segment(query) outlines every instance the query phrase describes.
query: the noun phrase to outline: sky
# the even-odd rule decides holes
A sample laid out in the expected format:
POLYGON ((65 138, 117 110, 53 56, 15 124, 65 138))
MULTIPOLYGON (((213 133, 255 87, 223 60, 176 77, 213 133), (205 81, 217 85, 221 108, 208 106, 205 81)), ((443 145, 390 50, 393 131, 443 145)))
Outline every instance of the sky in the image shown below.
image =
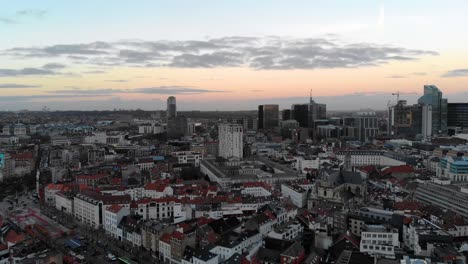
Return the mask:
POLYGON ((311 92, 316 102, 326 103, 329 110, 385 109, 388 104, 395 103, 397 97, 391 94, 400 91, 400 98, 412 103, 421 95, 425 84, 438 85, 450 102, 468 102, 468 36, 466 32, 468 4, 467 0, 438 1, 402 0, 310 1, 241 0, 167 1, 146 0, 134 1, 105 0, 99 1, 14 1, 0 0, 0 110, 38 110, 45 106, 53 110, 90 110, 127 109, 164 110, 167 96, 176 96, 178 110, 255 110, 258 104, 278 104, 285 109, 296 103, 306 103, 311 92))

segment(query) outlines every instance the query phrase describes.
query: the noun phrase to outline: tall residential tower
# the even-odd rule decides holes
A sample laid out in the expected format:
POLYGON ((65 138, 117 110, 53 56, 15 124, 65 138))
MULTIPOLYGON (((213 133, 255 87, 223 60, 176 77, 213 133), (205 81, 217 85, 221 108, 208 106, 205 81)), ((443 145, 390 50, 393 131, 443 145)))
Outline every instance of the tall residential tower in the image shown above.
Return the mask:
POLYGON ((239 124, 220 124, 218 128, 219 148, 219 156, 226 158, 236 157, 242 159, 243 157, 243 126, 239 124))
POLYGON ((166 116, 168 120, 173 118, 177 116, 176 103, 176 98, 173 96, 171 96, 167 98, 167 111, 166 116))

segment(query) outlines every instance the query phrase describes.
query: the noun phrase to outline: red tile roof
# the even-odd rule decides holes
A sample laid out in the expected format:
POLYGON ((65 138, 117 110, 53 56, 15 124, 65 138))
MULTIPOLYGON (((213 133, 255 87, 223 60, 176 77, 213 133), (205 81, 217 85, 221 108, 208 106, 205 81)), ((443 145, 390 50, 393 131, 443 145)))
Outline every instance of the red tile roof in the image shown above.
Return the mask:
POLYGON ((167 234, 165 234, 161 237, 161 241, 163 241, 165 243, 170 244, 171 235, 166 233, 167 234))
POLYGON ((25 235, 23 234, 19 234, 15 231, 14 230, 10 230, 7 234, 4 239, 4 241, 14 244, 15 244, 24 240, 25 239, 25 235))
POLYGON ((0 251, 3 251, 8 249, 8 246, 6 244, 2 243, 0 243, 0 251))
POLYGON ((400 165, 402 166, 398 166, 390 167, 382 171, 382 174, 385 175, 391 174, 394 173, 410 173, 414 172, 414 168, 410 165, 400 165))
POLYGON ((110 175, 104 174, 96 174, 92 175, 78 175, 76 176, 76 180, 97 180, 108 177, 110 175))
POLYGON ((118 204, 114 204, 112 205, 106 209, 106 210, 111 212, 115 214, 119 212, 119 211, 124 207, 118 204))
POLYGON ((25 153, 21 153, 13 154, 11 155, 13 159, 18 160, 26 160, 33 159, 33 153, 29 152, 23 152, 25 153))
POLYGON ((147 183, 144 188, 146 189, 144 190, 150 190, 159 192, 163 192, 167 186, 168 185, 158 182, 154 182, 152 183, 147 183))
POLYGON ((419 210, 421 205, 419 203, 410 201, 404 201, 402 202, 395 202, 394 205, 394 210, 401 210, 401 211, 405 210, 409 210, 414 211, 419 210))
POLYGON ((182 233, 178 231, 175 231, 173 232, 171 237, 176 239, 179 240, 183 240, 185 237, 186 236, 182 233))

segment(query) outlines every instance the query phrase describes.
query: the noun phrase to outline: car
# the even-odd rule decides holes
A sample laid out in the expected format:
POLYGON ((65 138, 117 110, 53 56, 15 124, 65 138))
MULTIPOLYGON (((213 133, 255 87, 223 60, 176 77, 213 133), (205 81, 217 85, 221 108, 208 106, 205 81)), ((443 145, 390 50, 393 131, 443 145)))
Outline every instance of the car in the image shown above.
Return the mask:
POLYGON ((113 254, 109 252, 107 255, 107 258, 112 261, 118 260, 117 259, 117 257, 113 254))

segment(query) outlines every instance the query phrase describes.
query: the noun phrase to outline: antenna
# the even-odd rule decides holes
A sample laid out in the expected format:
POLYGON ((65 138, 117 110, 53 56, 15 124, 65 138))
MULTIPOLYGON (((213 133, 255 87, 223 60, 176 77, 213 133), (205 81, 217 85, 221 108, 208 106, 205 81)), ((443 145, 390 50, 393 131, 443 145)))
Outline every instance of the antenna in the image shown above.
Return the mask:
POLYGON ((310 103, 314 102, 313 101, 313 89, 310 89, 310 103))

